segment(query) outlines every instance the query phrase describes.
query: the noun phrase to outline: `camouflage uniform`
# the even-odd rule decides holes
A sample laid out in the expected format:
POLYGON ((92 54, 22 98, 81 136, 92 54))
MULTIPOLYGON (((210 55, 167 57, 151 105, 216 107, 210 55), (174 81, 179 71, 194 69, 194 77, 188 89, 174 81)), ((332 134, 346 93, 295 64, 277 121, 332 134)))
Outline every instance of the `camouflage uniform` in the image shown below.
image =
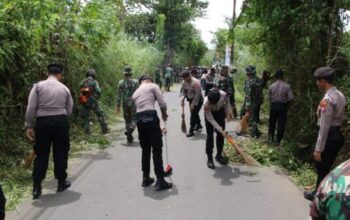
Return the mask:
POLYGON ((350 219, 350 198, 349 194, 350 182, 350 160, 346 161, 337 167, 326 176, 318 188, 317 193, 314 200, 311 204, 310 209, 310 217, 314 220, 318 220, 325 219, 329 220, 350 219))
POLYGON ((96 114, 98 118, 103 133, 104 133, 108 132, 108 128, 107 124, 105 120, 104 114, 102 110, 99 105, 98 100, 100 98, 101 90, 98 83, 94 78, 93 76, 88 76, 86 79, 82 80, 80 84, 80 88, 88 87, 92 89, 92 94, 89 98, 88 96, 88 103, 83 105, 83 113, 84 125, 85 133, 89 134, 90 132, 90 111, 93 110, 96 114))
POLYGON ((136 111, 134 101, 132 100, 132 96, 138 87, 138 83, 137 80, 133 79, 124 79, 119 81, 118 85, 117 94, 116 105, 118 109, 122 104, 123 110, 123 114, 125 122, 125 130, 126 128, 125 134, 126 134, 128 138, 128 142, 132 142, 132 138, 133 139, 131 135, 135 128, 135 120, 136 111))
POLYGON ((250 132, 253 138, 254 137, 259 137, 261 134, 258 128, 256 119, 255 115, 261 101, 261 84, 259 79, 255 74, 255 68, 253 73, 251 77, 245 80, 244 92, 245 96, 243 105, 241 111, 241 116, 242 116, 248 111, 250 115, 249 120, 250 132))
POLYGON ((173 76, 173 70, 170 66, 166 68, 165 71, 165 89, 168 91, 170 91, 171 81, 173 80, 171 80, 173 76))
POLYGON ((155 82, 160 88, 161 90, 162 86, 162 79, 160 67, 157 67, 155 74, 155 82))

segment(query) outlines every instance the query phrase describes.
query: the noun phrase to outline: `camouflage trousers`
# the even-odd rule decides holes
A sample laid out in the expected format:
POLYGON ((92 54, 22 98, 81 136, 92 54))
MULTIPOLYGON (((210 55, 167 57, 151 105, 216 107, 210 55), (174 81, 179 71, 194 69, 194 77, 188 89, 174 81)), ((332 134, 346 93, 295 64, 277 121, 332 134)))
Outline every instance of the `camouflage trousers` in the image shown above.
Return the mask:
POLYGON ((128 105, 124 104, 123 107, 123 114, 125 122, 125 128, 126 132, 131 133, 135 129, 136 119, 136 109, 134 105, 128 105))
MULTIPOLYGON (((248 122, 249 126, 249 130, 252 137, 258 137, 262 134, 261 133, 258 128, 258 124, 256 116, 257 107, 258 107, 257 105, 253 105, 249 112, 250 114, 249 120, 248 122)), ((242 106, 240 114, 241 119, 243 117, 246 111, 245 104, 245 102, 242 106)))
POLYGON ((102 133, 106 133, 108 131, 108 127, 102 110, 99 106, 97 102, 94 103, 86 105, 83 106, 83 113, 84 127, 85 133, 89 134, 90 132, 90 111, 94 111, 97 116, 101 127, 102 133))

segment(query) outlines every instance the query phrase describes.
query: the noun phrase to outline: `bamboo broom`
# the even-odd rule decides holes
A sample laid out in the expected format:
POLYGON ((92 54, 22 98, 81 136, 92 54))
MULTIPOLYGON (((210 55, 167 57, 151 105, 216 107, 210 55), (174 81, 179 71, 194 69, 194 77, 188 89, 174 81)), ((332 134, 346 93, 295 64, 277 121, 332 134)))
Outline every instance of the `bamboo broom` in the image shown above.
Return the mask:
POLYGON ((185 121, 184 106, 182 106, 182 115, 181 113, 182 120, 181 125, 181 129, 183 133, 187 133, 186 125, 185 121))
POLYGON ((239 155, 241 155, 245 162, 248 166, 260 166, 260 164, 253 158, 248 154, 246 153, 239 147, 231 136, 227 135, 226 137, 227 141, 231 144, 239 155))

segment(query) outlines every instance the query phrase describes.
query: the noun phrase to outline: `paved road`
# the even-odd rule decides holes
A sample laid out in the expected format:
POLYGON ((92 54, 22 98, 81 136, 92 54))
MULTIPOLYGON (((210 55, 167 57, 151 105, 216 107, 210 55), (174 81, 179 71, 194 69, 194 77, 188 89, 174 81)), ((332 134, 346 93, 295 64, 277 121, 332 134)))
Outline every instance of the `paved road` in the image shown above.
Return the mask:
MULTIPOLYGON (((70 172, 73 185, 70 189, 57 195, 54 191, 56 187, 55 182, 46 182, 43 197, 35 201, 29 199, 20 206, 17 211, 8 214, 8 220, 112 220, 120 219, 124 220, 133 219, 137 220, 160 219, 168 220, 177 219, 187 219, 210 220, 223 219, 246 220, 297 220, 308 219, 308 203, 303 199, 301 191, 287 178, 276 174, 267 168, 254 168, 233 165, 227 166, 216 165, 216 170, 211 170, 206 167, 205 144, 205 130, 189 140, 180 131, 180 112, 178 108, 179 99, 177 91, 164 94, 169 105, 168 138, 170 161, 175 170, 172 179, 174 186, 170 191, 156 192, 153 186, 146 188, 141 188, 141 150, 137 142, 129 147, 123 135, 118 134, 112 147, 106 150, 93 152, 85 155, 81 158, 73 161, 73 165, 70 172)), ((189 122, 189 114, 187 113, 187 122, 189 122)))

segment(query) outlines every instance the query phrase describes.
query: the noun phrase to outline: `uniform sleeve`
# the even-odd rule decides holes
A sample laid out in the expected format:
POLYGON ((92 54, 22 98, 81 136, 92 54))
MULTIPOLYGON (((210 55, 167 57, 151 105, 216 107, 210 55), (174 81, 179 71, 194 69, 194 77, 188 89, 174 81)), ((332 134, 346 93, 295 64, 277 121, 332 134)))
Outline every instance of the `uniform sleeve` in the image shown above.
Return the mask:
POLYGON ((209 108, 208 104, 206 103, 204 106, 204 113, 205 117, 208 121, 218 132, 223 133, 223 129, 222 128, 215 120, 212 114, 212 113, 209 108))
POLYGON ((162 93, 160 89, 157 85, 153 84, 155 85, 153 90, 155 95, 156 101, 157 101, 159 106, 161 109, 165 109, 166 111, 167 107, 167 106, 162 93))
POLYGON ((34 126, 34 121, 36 117, 37 103, 38 102, 37 97, 37 84, 34 84, 33 88, 32 88, 28 99, 28 103, 26 111, 25 122, 25 127, 28 128, 33 128, 34 126))
POLYGON ((121 96, 123 92, 123 87, 121 81, 118 83, 117 93, 116 100, 116 106, 119 108, 121 105, 121 100, 122 102, 121 97, 121 96))
POLYGON ((225 110, 226 114, 228 114, 232 113, 232 107, 229 99, 227 98, 229 97, 225 98, 225 110))
POLYGON ((184 86, 184 80, 181 85, 181 90, 180 88, 181 94, 181 96, 186 97, 186 94, 187 92, 184 86))
POLYGON ((332 98, 326 98, 321 101, 320 106, 321 113, 320 118, 320 127, 319 131, 316 145, 315 150, 320 152, 324 151, 325 146, 328 136, 329 131, 331 124, 333 114, 334 110, 332 104, 333 103, 329 100, 332 98))
POLYGON ((245 106, 246 110, 250 110, 252 102, 252 94, 251 85, 249 85, 249 81, 248 83, 247 81, 248 85, 246 85, 245 103, 245 106))
POLYGON ((198 105, 199 102, 202 96, 201 90, 201 86, 200 86, 199 82, 195 82, 194 85, 195 93, 194 98, 192 103, 194 106, 198 105))
POLYGON ((99 94, 101 93, 101 89, 98 82, 96 81, 95 80, 96 85, 95 83, 95 91, 98 95, 99 94))
POLYGON ((270 85, 268 93, 268 99, 271 103, 272 97, 272 88, 270 85))
POLYGON ((69 89, 67 87, 67 92, 68 94, 66 106, 67 115, 70 116, 72 114, 73 108, 73 100, 69 89))

